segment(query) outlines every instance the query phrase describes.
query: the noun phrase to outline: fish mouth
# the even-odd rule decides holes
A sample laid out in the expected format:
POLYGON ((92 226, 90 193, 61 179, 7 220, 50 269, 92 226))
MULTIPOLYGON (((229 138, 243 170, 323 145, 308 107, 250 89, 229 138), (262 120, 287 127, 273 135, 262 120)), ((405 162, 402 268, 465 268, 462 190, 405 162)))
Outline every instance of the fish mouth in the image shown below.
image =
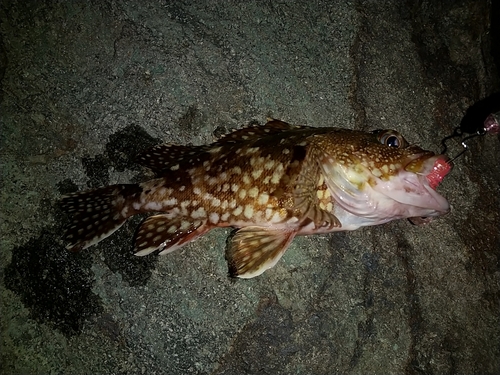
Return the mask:
POLYGON ((450 162, 450 159, 444 155, 437 155, 432 152, 423 152, 425 153, 414 154, 404 168, 407 171, 415 173, 426 178, 431 188, 435 190, 451 170, 453 166, 450 162))
POLYGON ((450 171, 451 167, 446 156, 442 155, 436 155, 431 152, 415 152, 395 174, 388 177, 383 176, 377 177, 369 169, 357 164, 355 166, 335 165, 324 164, 325 180, 339 208, 359 218, 350 220, 361 225, 375 225, 396 219, 411 218, 424 218, 440 216, 449 212, 450 206, 447 200, 435 190, 438 185, 450 171))
POLYGON ((450 211, 450 206, 447 200, 436 191, 436 189, 450 172, 453 167, 448 157, 444 155, 437 155, 431 152, 427 152, 416 157, 405 167, 405 171, 411 171, 415 173, 408 178, 402 178, 411 186, 416 186, 415 192, 419 193, 419 196, 413 198, 414 204, 420 207, 430 209, 427 213, 409 218, 410 222, 416 225, 428 224, 434 217, 446 214, 450 211), (414 170, 417 166, 421 171, 414 170))

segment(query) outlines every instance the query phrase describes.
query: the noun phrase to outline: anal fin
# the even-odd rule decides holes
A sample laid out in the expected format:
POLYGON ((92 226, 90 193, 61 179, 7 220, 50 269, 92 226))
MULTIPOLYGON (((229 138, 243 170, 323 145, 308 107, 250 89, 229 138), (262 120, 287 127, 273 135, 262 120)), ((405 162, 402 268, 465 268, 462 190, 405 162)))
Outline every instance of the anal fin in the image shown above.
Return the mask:
POLYGON ((279 260, 286 250, 295 236, 297 231, 277 230, 254 226, 243 228, 237 231, 228 247, 226 251, 226 259, 228 262, 230 277, 248 278, 252 278, 261 274, 268 269, 272 268, 279 260))
POLYGON ((192 219, 181 217, 173 219, 169 219, 167 215, 160 214, 148 217, 141 225, 137 233, 135 240, 135 255, 140 256, 145 256, 157 250, 163 255, 174 251, 186 244, 194 240, 210 230, 210 227, 200 220, 194 221, 192 219))

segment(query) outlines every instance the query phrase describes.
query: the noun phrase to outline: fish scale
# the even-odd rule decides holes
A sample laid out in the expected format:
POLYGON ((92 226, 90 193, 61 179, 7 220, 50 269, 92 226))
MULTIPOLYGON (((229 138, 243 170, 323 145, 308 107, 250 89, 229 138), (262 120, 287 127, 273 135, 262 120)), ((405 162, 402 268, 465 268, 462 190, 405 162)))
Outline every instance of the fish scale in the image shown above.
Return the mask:
MULTIPOLYGON (((157 178, 138 184, 121 184, 78 193, 62 198, 61 204, 73 217, 66 233, 69 249, 78 250, 87 248, 113 233, 131 216, 141 213, 154 213, 143 221, 136 235, 134 252, 142 256, 157 251, 164 254, 174 251, 217 227, 239 227, 225 251, 230 275, 245 278, 257 276, 277 263, 295 236, 344 230, 353 230, 363 226, 381 224, 394 219, 417 217, 436 217, 449 211, 448 201, 436 192, 436 165, 446 164, 446 157, 410 145, 395 131, 362 132, 348 129, 294 126, 275 119, 263 126, 252 126, 232 132, 211 145, 195 146, 160 145, 144 152, 138 158, 139 163, 153 171, 157 178), (433 176, 431 186, 426 176, 433 176)), ((443 168, 439 181, 450 171, 443 168)))

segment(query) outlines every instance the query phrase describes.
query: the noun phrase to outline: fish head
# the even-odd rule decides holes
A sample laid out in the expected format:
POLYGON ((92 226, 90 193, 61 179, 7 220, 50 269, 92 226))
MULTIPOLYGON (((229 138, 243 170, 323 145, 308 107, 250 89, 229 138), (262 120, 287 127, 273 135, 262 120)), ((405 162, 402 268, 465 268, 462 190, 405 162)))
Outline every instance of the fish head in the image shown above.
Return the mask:
POLYGON ((436 191, 437 186, 450 171, 451 167, 446 157, 410 144, 395 130, 378 130, 373 132, 347 131, 339 131, 336 137, 330 137, 330 143, 324 146, 325 154, 321 162, 325 181, 335 201, 335 215, 341 220, 343 229, 355 229, 360 226, 375 225, 401 218, 415 218, 414 223, 425 222, 434 217, 448 213, 450 209, 448 201, 436 191))

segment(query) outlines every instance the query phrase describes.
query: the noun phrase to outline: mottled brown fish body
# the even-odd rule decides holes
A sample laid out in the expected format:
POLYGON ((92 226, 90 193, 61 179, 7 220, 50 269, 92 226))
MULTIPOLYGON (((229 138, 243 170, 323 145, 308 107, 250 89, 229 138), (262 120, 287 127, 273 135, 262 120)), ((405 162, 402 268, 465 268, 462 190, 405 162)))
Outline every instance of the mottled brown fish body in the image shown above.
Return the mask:
POLYGON ((142 223, 135 240, 136 255, 145 255, 157 250, 168 253, 195 239, 215 227, 239 227, 226 253, 231 275, 246 278, 255 276, 274 266, 296 235, 331 232, 338 230, 352 230, 362 226, 380 224, 394 219, 419 216, 432 217, 446 213, 449 209, 448 202, 428 186, 425 176, 430 173, 435 162, 445 158, 409 145, 400 135, 393 131, 369 133, 337 128, 316 128, 296 126, 275 120, 263 126, 255 126, 235 131, 213 144, 205 146, 186 146, 160 145, 142 154, 139 158, 140 163, 154 171, 158 178, 136 185, 117 185, 76 194, 63 198, 61 205, 75 217, 66 235, 72 249, 86 248, 108 236, 122 225, 128 217, 139 213, 156 212, 142 223), (400 175, 412 179, 413 187, 409 191, 400 175), (397 190, 396 201, 386 193, 392 189, 397 190))

